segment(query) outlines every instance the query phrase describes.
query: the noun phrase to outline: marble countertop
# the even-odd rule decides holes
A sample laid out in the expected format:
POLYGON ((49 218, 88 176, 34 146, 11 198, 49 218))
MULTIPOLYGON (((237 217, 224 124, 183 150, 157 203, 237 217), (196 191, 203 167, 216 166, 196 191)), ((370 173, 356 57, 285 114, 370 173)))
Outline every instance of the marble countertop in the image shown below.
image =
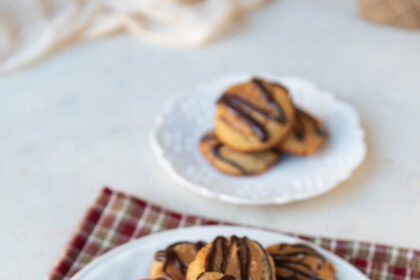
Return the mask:
POLYGON ((364 22, 358 18, 354 1, 335 1, 285 0, 276 2, 258 12, 224 39, 199 49, 173 49, 146 44, 123 35, 70 48, 27 70, 0 79, 0 247, 1 279, 42 279, 49 271, 86 210, 104 184, 179 211, 299 233, 348 238, 420 248, 418 215, 420 211, 420 131, 416 128, 420 120, 420 33, 390 28, 364 22), (148 143, 147 135, 155 115, 174 91, 225 73, 241 71, 259 73, 263 72, 304 77, 335 93, 358 108, 367 135, 368 157, 350 179, 331 192, 320 197, 287 205, 256 207, 231 205, 205 198, 185 190, 172 180, 157 162, 148 143))

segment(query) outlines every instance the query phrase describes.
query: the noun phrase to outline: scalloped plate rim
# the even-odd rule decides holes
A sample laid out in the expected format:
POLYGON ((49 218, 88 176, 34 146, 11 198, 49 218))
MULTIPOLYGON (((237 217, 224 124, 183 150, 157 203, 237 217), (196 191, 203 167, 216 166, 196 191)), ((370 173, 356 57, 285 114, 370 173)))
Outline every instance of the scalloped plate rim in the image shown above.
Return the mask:
MULTIPOLYGON (((367 153, 367 148, 365 140, 366 134, 361 124, 360 117, 354 107, 349 103, 339 99, 329 91, 322 89, 311 81, 300 77, 292 76, 285 76, 277 77, 271 74, 266 74, 257 75, 278 81, 285 80, 297 80, 321 92, 325 95, 344 106, 353 114, 354 119, 357 123, 359 136, 361 141, 361 154, 359 160, 354 162, 354 164, 344 175, 344 172, 340 178, 336 179, 336 183, 321 189, 304 194, 300 196, 296 195, 292 197, 288 196, 269 198, 245 198, 227 194, 214 192, 203 186, 190 181, 177 172, 170 161, 165 156, 165 151, 160 145, 157 139, 158 130, 162 126, 164 117, 173 109, 177 102, 182 98, 197 93, 185 94, 188 90, 183 89, 176 92, 173 97, 169 100, 155 118, 153 125, 149 132, 148 136, 149 142, 153 151, 157 156, 157 160, 169 174, 172 179, 185 188, 204 196, 229 203, 245 205, 274 205, 285 204, 317 197, 329 192, 348 179, 364 160, 367 153)), ((215 83, 221 79, 226 77, 249 76, 253 74, 245 73, 229 73, 218 77, 208 82, 202 82, 193 87, 196 90, 205 85, 215 83)))
MULTIPOLYGON (((367 276, 357 269, 356 267, 337 255, 317 245, 294 236, 287 235, 274 230, 257 228, 248 226, 216 225, 203 225, 199 226, 177 228, 158 232, 139 238, 130 241, 114 248, 102 255, 92 261, 71 278, 75 280, 93 279, 96 271, 109 262, 117 261, 118 257, 138 248, 143 244, 150 242, 150 240, 162 239, 165 244, 168 242, 166 237, 172 238, 179 235, 179 240, 184 238, 186 234, 194 235, 196 240, 204 238, 199 234, 203 231, 205 236, 215 235, 215 236, 221 233, 225 233, 251 236, 264 235, 278 236, 279 242, 298 243, 304 243, 316 249, 333 262, 338 271, 347 274, 348 277, 356 276, 360 280, 368 280, 367 276)), ((259 243, 266 241, 258 239, 259 243)), ((141 275, 137 278, 141 280, 141 275)), ((169 242, 175 242, 171 240, 169 242)), ((146 274, 144 277, 147 278, 146 274)))

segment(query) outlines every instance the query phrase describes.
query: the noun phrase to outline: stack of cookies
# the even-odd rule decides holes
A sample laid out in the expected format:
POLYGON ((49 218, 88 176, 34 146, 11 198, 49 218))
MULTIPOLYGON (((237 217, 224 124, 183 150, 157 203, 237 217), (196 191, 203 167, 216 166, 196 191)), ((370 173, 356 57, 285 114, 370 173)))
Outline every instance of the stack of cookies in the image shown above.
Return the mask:
POLYGON ((308 279, 319 280, 334 280, 335 268, 327 259, 312 248, 304 244, 275 244, 265 248, 258 242, 245 237, 232 236, 228 237, 219 236, 208 244, 201 242, 178 242, 169 246, 165 249, 158 251, 155 255, 155 260, 150 270, 150 279, 169 280, 277 280, 283 279, 300 280, 308 279))
POLYGON ((216 168, 222 172, 233 175, 252 175, 262 173, 277 163, 283 151, 294 155, 305 156, 313 155, 320 149, 326 138, 327 133, 322 123, 308 113, 296 107, 293 103, 286 88, 279 84, 255 78, 247 82, 230 86, 217 102, 217 107, 214 130, 207 133, 200 141, 199 149, 206 159, 216 168))

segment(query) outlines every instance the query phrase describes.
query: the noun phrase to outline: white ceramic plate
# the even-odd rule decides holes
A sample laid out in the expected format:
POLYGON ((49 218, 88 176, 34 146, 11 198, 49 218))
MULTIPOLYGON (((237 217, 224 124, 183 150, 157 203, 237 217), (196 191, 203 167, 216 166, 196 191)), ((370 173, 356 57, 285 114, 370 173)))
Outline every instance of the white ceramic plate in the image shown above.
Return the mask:
POLYGON ((290 77, 284 77, 280 78, 265 74, 259 76, 281 83, 287 87, 295 104, 313 114, 323 122, 327 128, 330 136, 325 146, 315 156, 307 157, 286 156, 281 159, 279 164, 267 172, 256 176, 238 177, 226 175, 214 169, 203 157, 198 150, 199 139, 213 127, 216 101, 229 85, 248 80, 253 76, 249 74, 231 74, 206 84, 201 84, 192 89, 180 92, 179 96, 167 104, 164 110, 158 115, 154 126, 150 134, 150 141, 158 159, 174 178, 184 186, 191 190, 206 196, 233 203, 248 204, 280 204, 310 198, 328 192, 340 183, 350 177, 351 173, 364 159, 366 152, 366 146, 364 140, 364 131, 361 126, 357 112, 351 105, 334 97, 331 93, 322 90, 310 82, 300 78, 290 77))
POLYGON ((304 243, 310 245, 320 252, 333 263, 337 270, 337 280, 368 280, 368 278, 348 263, 335 255, 323 249, 301 240, 274 232, 251 228, 227 226, 200 226, 166 231, 147 236, 128 243, 110 251, 92 262, 83 269, 71 279, 76 280, 136 280, 148 277, 148 272, 153 260, 155 251, 163 248, 172 243, 185 240, 192 241, 196 241, 201 240, 209 242, 219 235, 230 235, 235 234, 239 236, 247 236, 258 241, 264 246, 280 242, 291 243, 304 243))

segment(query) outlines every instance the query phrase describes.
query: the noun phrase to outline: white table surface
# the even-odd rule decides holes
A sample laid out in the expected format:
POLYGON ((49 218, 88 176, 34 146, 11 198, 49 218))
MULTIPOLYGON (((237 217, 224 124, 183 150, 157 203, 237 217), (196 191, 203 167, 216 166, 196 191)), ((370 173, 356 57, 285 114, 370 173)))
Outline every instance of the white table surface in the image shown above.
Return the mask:
POLYGON ((286 0, 275 2, 244 22, 242 27, 224 39, 200 49, 180 50, 150 45, 125 36, 121 36, 70 48, 27 70, 0 79, 0 265, 0 279, 42 279, 49 271, 89 205, 93 202, 102 186, 108 185, 179 211, 294 232, 364 240, 420 248, 420 151, 419 147, 420 137, 420 33, 375 25, 359 20, 354 1, 318 0, 286 0), (279 75, 296 75, 312 80, 353 104, 359 111, 367 133, 368 157, 352 178, 330 193, 311 200, 280 206, 255 207, 231 205, 205 198, 190 192, 173 182, 156 161, 148 143, 147 134, 156 113, 175 90, 214 78, 223 73, 239 71, 252 72, 269 72, 279 75))

